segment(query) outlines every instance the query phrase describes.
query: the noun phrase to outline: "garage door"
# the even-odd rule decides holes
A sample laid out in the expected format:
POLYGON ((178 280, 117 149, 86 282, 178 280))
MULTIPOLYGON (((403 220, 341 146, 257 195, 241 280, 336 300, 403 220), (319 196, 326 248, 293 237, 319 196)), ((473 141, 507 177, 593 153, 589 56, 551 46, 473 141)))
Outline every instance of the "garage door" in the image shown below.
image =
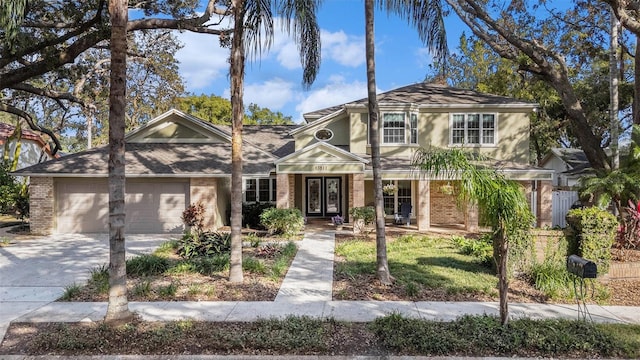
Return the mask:
MULTIPOLYGON (((159 181, 134 181, 128 180, 126 187, 126 232, 131 233, 154 233, 181 232, 183 228, 181 218, 182 213, 188 203, 188 182, 184 181, 163 182, 159 181)), ((56 199, 57 233, 92 232, 108 232, 108 188, 106 179, 97 180, 93 179, 63 179, 56 182, 56 199)))

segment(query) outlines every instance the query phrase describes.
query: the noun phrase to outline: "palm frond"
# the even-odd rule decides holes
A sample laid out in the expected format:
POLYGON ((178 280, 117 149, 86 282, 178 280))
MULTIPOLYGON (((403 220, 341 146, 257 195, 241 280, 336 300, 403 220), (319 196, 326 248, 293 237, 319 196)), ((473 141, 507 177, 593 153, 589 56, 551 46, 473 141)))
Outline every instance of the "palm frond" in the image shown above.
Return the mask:
POLYGON ((247 53, 250 58, 255 59, 271 47, 274 35, 273 13, 272 13, 270 0, 249 0, 245 2, 245 16, 244 18, 245 28, 244 32, 245 36, 245 44, 247 53))

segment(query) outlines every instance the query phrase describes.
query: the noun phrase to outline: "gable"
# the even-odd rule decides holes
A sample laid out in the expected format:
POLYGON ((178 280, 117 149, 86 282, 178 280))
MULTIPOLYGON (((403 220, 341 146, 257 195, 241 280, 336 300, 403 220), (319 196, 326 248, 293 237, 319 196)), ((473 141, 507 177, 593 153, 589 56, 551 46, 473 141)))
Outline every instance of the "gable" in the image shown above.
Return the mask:
POLYGON ((346 151, 326 143, 319 142, 311 145, 277 161, 276 165, 278 173, 356 173, 363 172, 368 160, 346 151))
POLYGON ((197 118, 174 109, 167 112, 155 118, 145 125, 129 133, 126 137, 127 143, 226 143, 230 142, 229 134, 197 118))

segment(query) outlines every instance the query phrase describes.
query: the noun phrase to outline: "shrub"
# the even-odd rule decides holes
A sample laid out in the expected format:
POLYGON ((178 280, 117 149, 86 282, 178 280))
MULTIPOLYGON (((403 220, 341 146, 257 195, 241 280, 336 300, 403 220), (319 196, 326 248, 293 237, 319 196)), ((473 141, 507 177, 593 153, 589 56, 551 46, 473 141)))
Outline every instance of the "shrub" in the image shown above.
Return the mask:
POLYGON ((354 227, 354 231, 358 233, 364 231, 366 226, 374 223, 375 219, 375 211, 374 207, 370 206, 366 206, 364 207, 355 207, 350 209, 349 213, 353 219, 354 227))
POLYGON ((542 292, 547 296, 553 299, 564 298, 570 298, 572 286, 572 280, 563 263, 559 263, 551 260, 546 260, 539 264, 535 264, 531 267, 529 275, 533 283, 534 287, 542 292))
POLYGON ((201 274, 210 276, 220 272, 228 269, 230 264, 230 254, 222 254, 211 257, 202 257, 193 259, 192 262, 195 267, 196 271, 201 274))
POLYGON ((204 206, 200 201, 196 204, 192 204, 187 207, 182 214, 182 220, 186 228, 194 229, 197 237, 201 233, 204 227, 204 222, 205 210, 204 206))
POLYGON ((186 259, 197 257, 208 257, 225 254, 230 252, 231 244, 231 237, 230 233, 222 232, 204 232, 198 237, 186 233, 181 240, 177 248, 178 255, 186 259))
POLYGON ((19 183, 14 176, 10 175, 10 164, 0 161, 0 213, 5 214, 10 214, 15 216, 22 220, 29 216, 29 194, 27 185, 19 183))
POLYGON ((285 238, 289 238, 299 233, 304 228, 304 218, 301 211, 297 208, 287 209, 269 208, 260 215, 261 222, 268 230, 271 234, 282 234, 285 238))
POLYGON ((608 272, 611 260, 611 248, 615 241, 618 224, 616 217, 607 211, 594 207, 580 209, 571 209, 567 215, 567 221, 568 225, 565 229, 565 233, 568 241, 568 254, 575 254, 587 259, 594 261, 597 265, 599 274, 604 274, 608 272))
POLYGON ((261 214, 266 210, 270 208, 274 208, 276 206, 270 202, 259 202, 257 203, 243 203, 242 210, 242 223, 243 227, 248 227, 254 229, 265 229, 261 221, 261 214))
POLYGON ((166 258, 151 254, 147 254, 132 258, 126 261, 127 274, 134 276, 150 276, 162 274, 169 268, 169 262, 166 258))
POLYGON ((452 236, 452 240, 459 249, 462 254, 472 256, 478 259, 482 264, 490 266, 493 264, 493 252, 492 239, 490 234, 486 234, 478 239, 470 239, 460 236, 452 236))

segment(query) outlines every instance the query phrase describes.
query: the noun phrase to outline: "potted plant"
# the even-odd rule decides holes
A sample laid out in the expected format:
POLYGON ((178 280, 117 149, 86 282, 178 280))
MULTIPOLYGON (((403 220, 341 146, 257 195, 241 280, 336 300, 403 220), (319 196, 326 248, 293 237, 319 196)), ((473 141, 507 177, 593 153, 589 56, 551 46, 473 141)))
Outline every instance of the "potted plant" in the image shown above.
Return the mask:
POLYGON ((336 226, 336 230, 342 230, 343 225, 344 223, 344 219, 342 216, 338 215, 335 216, 331 218, 331 219, 334 226, 336 226))
POLYGON ((398 191, 398 189, 394 184, 390 183, 383 186, 383 193, 387 195, 393 195, 397 193, 398 191))

